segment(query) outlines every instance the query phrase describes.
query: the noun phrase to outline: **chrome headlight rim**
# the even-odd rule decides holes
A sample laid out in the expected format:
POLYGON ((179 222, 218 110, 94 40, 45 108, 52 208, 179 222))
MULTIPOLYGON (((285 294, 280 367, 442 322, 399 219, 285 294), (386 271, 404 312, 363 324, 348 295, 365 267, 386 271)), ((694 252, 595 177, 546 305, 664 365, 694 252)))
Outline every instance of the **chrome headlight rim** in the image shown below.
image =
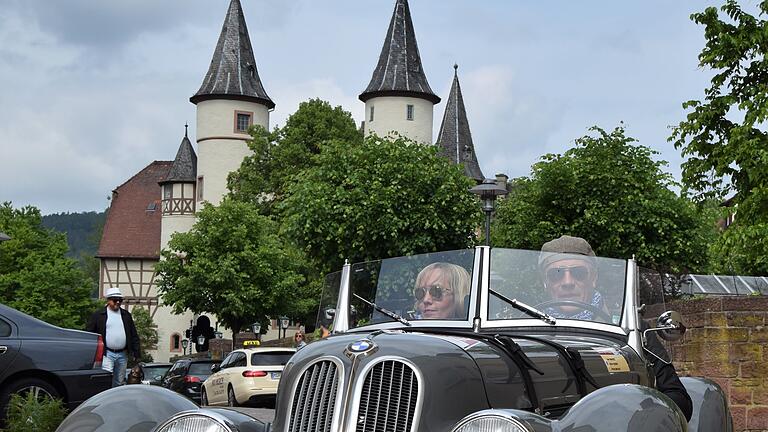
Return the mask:
POLYGON ((472 422, 483 419, 499 419, 510 423, 522 431, 529 432, 534 432, 531 426, 524 420, 512 413, 500 410, 492 409, 479 411, 467 416, 460 420, 451 430, 451 432, 458 432, 472 422))
POLYGON ((152 431, 159 432, 163 432, 165 428, 173 424, 174 422, 184 418, 193 417, 204 417, 211 420, 221 427, 227 432, 238 432, 238 428, 226 417, 219 413, 212 411, 202 409, 198 410, 184 411, 176 414, 165 421, 152 431))

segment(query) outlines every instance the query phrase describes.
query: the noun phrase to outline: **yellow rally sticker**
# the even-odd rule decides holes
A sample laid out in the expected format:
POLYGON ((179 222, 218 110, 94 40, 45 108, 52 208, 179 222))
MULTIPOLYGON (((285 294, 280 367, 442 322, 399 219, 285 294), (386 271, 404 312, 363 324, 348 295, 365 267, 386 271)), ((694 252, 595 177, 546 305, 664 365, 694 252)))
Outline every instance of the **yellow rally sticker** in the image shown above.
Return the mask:
POLYGON ((600 354, 600 355, 607 367, 608 372, 612 373, 619 372, 629 372, 629 366, 627 361, 625 357, 621 354, 617 355, 611 354, 600 354))

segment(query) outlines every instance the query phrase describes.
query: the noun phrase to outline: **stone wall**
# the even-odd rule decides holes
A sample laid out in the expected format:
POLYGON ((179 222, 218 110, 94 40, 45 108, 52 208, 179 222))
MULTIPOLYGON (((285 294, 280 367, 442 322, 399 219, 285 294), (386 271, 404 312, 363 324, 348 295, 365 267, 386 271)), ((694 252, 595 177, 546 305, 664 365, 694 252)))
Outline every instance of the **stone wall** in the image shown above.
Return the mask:
MULTIPOLYGON (((688 329, 682 340, 667 344, 679 375, 705 377, 717 382, 728 395, 735 431, 768 432, 768 330, 765 325, 768 312, 768 296, 724 296, 669 302, 665 309, 681 312, 688 329)), ((664 307, 660 305, 654 305, 645 316, 656 316, 664 307)))

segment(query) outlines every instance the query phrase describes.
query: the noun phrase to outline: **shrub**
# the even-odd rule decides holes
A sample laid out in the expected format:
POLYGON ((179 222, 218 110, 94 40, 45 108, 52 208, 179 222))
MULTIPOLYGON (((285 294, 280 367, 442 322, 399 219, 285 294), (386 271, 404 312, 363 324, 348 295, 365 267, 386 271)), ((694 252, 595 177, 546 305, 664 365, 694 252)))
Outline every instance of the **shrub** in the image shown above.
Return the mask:
POLYGON ((48 397, 38 398, 31 392, 29 392, 24 395, 15 394, 11 397, 8 409, 8 414, 5 432, 27 432, 31 431, 42 432, 54 432, 66 416, 67 412, 59 399, 52 399, 48 397))

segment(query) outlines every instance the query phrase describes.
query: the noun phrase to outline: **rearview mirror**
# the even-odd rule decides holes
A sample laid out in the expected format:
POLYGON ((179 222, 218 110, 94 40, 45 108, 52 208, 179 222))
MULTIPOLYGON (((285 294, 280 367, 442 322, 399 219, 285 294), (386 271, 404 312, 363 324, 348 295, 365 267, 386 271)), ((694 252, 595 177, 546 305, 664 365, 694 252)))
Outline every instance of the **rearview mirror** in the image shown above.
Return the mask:
POLYGON ((657 318, 657 329, 659 329, 659 336, 663 339, 669 341, 675 341, 681 339, 687 329, 683 322, 681 314, 675 311, 666 311, 657 318))

